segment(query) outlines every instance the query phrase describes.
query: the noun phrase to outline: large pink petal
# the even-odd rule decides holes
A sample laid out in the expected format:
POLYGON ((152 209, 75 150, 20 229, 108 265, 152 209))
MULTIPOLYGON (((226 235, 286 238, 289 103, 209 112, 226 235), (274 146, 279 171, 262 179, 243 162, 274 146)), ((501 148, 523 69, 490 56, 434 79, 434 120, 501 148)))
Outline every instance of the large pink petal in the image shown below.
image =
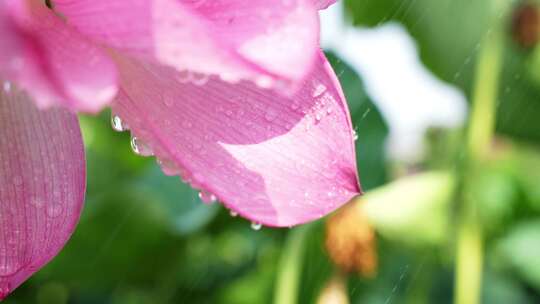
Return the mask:
POLYGON ((126 0, 55 0, 55 9, 68 18, 68 22, 84 33, 97 40, 122 51, 148 58, 152 58, 181 70, 187 70, 207 74, 219 74, 225 79, 247 79, 258 80, 265 85, 271 85, 272 78, 287 83, 302 79, 311 68, 316 56, 319 26, 317 10, 309 0, 270 1, 266 0, 182 0, 150 0, 146 1, 126 0))
POLYGON ((16 0, 7 0, 0 3, 0 76, 15 82, 21 87, 27 90, 40 107, 48 107, 54 105, 62 105, 74 110, 97 112, 115 96, 117 89, 116 83, 117 77, 114 64, 104 52, 83 37, 75 30, 66 25, 64 21, 44 5, 43 0, 38 4, 31 5, 24 1, 16 0))
POLYGON ((0 90, 0 185, 0 301, 58 253, 72 233, 79 218, 84 199, 85 183, 85 175, 84 152, 77 117, 65 110, 57 109, 38 111, 27 95, 12 87, 8 92, 0 90))
POLYGON ((117 57, 121 78, 121 92, 111 107, 131 128, 144 154, 148 154, 148 147, 152 147, 167 173, 179 174, 195 187, 216 195, 225 206, 253 221, 272 226, 291 226, 318 218, 334 210, 360 192, 356 170, 352 128, 347 107, 338 82, 330 66, 321 53, 314 69, 305 80, 300 90, 292 97, 259 88, 250 82, 230 84, 213 77, 204 85, 187 84, 177 80, 178 73, 171 69, 117 57))

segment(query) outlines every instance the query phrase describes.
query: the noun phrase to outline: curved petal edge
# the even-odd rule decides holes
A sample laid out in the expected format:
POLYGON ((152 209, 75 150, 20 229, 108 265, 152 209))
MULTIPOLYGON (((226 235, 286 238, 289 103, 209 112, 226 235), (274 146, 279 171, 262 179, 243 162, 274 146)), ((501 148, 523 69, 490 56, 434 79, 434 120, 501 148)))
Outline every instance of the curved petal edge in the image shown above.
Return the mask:
POLYGON ((0 144, 0 299, 4 298, 35 272, 45 265, 59 252, 71 235, 78 221, 83 205, 85 189, 85 171, 84 150, 77 117, 65 110, 53 109, 39 112, 28 96, 13 86, 9 92, 0 91, 0 132, 2 140, 0 144))
POLYGON ((121 92, 111 108, 127 123, 140 146, 139 153, 147 155, 156 154, 166 174, 179 175, 195 188, 215 195, 227 208, 255 222, 270 226, 292 226, 319 218, 336 209, 361 192, 356 169, 353 130, 347 106, 337 79, 322 52, 314 68, 294 96, 287 97, 274 90, 261 89, 249 82, 230 84, 212 76, 203 86, 179 81, 176 70, 123 57, 116 58, 121 71, 121 92))
POLYGON ((28 1, 5 1, 0 4, 0 47, 3 51, 0 55, 0 77, 7 79, 29 92, 38 106, 42 108, 47 108, 51 106, 62 106, 70 109, 94 113, 100 110, 112 100, 117 91, 117 80, 116 67, 104 50, 90 42, 42 3, 38 4, 28 1))

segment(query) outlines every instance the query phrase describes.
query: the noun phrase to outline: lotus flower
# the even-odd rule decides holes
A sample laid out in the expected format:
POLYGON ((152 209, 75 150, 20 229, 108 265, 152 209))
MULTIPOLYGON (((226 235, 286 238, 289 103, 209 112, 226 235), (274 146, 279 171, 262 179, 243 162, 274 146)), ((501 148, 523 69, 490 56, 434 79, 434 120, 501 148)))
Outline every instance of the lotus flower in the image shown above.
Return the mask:
POLYGON ((76 115, 77 111, 94 113, 106 106, 112 107, 114 128, 119 131, 131 129, 135 153, 155 156, 166 174, 178 175, 201 191, 203 200, 219 199, 224 206, 254 222, 270 226, 292 226, 319 218, 339 207, 360 192, 356 170, 353 133, 347 105, 336 77, 318 46, 318 11, 334 1, 312 0, 214 0, 210 1, 178 0, 55 0, 50 9, 43 1, 3 0, 0 4, 0 75, 3 86, 0 97, 0 299, 7 295, 58 253, 73 232, 83 206, 85 187, 84 149, 76 115))

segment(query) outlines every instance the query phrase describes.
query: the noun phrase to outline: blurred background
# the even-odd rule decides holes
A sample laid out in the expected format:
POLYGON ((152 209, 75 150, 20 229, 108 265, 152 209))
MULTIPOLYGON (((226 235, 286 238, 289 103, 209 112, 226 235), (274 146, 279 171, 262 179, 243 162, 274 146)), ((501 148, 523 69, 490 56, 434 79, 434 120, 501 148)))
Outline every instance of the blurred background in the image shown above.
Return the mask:
POLYGON ((176 178, 163 176, 153 158, 139 158, 129 149, 129 134, 111 131, 108 112, 96 117, 81 117, 88 162, 88 190, 85 210, 73 237, 58 257, 24 284, 4 303, 109 304, 210 303, 244 304, 251 303, 387 304, 394 303, 490 303, 540 303, 540 46, 540 2, 514 0, 344 0, 322 13, 322 44, 337 73, 347 97, 358 138, 356 142, 358 166, 365 195, 334 214, 316 222, 291 229, 252 229, 246 220, 232 216, 218 204, 201 204, 198 194, 176 178))

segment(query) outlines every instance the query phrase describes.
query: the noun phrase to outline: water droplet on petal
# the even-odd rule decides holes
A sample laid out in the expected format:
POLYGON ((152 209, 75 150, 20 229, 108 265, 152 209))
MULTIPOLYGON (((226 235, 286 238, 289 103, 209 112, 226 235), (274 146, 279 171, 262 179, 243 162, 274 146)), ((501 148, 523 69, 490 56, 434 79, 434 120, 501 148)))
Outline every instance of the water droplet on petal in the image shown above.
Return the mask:
POLYGON ((164 95, 163 98, 163 103, 168 107, 172 107, 174 104, 174 97, 169 95, 164 95))
POLYGON ((220 79, 226 82, 232 83, 236 83, 239 82, 240 78, 239 78, 233 74, 227 73, 223 73, 219 75, 220 79))
POLYGON ((262 88, 266 88, 267 89, 272 87, 273 81, 271 77, 266 76, 262 76, 262 77, 257 78, 255 82, 256 82, 256 85, 262 88))
POLYGON ((269 107, 265 114, 265 119, 270 122, 276 119, 278 115, 278 112, 274 109, 269 107))
POLYGON ((5 93, 9 93, 10 92, 12 87, 11 82, 7 81, 6 80, 3 84, 3 89, 5 93))
POLYGON ((176 80, 181 83, 187 83, 189 82, 191 78, 191 74, 189 71, 185 70, 181 71, 180 71, 177 73, 175 75, 176 80))
POLYGON ((153 155, 153 151, 152 150, 148 145, 138 138, 134 136, 131 139, 131 147, 134 153, 138 155, 145 156, 149 156, 153 155))
POLYGON ((158 164, 161 168, 165 175, 172 176, 179 175, 181 171, 181 170, 173 161, 169 160, 165 160, 157 159, 157 162, 158 164))
POLYGON ((45 203, 44 202, 41 198, 37 197, 31 197, 29 202, 30 204, 31 205, 37 208, 41 208, 45 203))
POLYGON ((262 224, 257 222, 252 222, 251 225, 251 229, 255 230, 256 231, 260 230, 262 228, 262 224))
POLYGON ((118 115, 112 115, 111 118, 111 125, 114 131, 121 132, 128 130, 126 125, 118 115))
POLYGON ((13 183, 15 186, 19 186, 22 185, 23 181, 23 178, 19 175, 17 175, 13 177, 13 183))
POLYGON ((238 213, 234 211, 231 210, 230 212, 230 216, 233 217, 239 216, 238 215, 238 213))
POLYGON ((200 191, 198 195, 201 201, 206 204, 210 204, 215 202, 216 200, 217 202, 217 198, 214 194, 204 191, 200 191))
POLYGON ((320 84, 316 86, 311 96, 315 98, 320 96, 326 91, 326 87, 322 84, 320 84))
POLYGON ((353 130, 353 137, 354 141, 358 140, 358 135, 356 131, 357 130, 353 130))
POLYGON ((47 216, 51 217, 52 218, 57 217, 62 213, 63 209, 62 205, 60 204, 51 204, 47 206, 47 211, 46 209, 47 216))
POLYGON ((192 73, 191 78, 191 82, 196 85, 201 86, 207 83, 209 79, 209 76, 205 74, 199 73, 192 73))

